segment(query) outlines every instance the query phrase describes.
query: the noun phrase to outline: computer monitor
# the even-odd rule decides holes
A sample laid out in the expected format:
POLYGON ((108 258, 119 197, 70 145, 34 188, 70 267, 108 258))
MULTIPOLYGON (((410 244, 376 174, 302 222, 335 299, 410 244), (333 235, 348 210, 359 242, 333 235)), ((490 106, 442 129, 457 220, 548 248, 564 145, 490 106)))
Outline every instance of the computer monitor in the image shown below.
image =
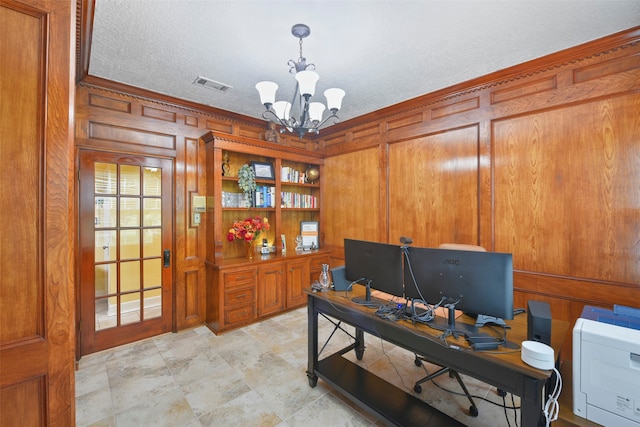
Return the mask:
POLYGON ((345 265, 346 278, 350 281, 359 283, 367 286, 367 294, 364 301, 371 301, 370 294, 370 288, 398 297, 403 297, 403 283, 402 254, 400 246, 383 243, 349 239, 344 239, 345 265))
POLYGON ((406 250, 407 258, 404 264, 405 295, 406 299, 421 299, 432 305, 444 300, 442 305, 449 305, 468 314, 489 316, 499 319, 513 320, 513 277, 512 254, 493 252, 482 252, 433 248, 409 247, 406 250))

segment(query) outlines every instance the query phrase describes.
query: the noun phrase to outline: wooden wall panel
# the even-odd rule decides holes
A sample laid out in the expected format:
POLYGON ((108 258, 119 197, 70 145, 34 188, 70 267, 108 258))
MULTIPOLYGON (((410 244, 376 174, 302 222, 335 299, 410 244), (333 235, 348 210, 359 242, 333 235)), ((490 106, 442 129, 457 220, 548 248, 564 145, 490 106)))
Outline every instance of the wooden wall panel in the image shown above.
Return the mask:
POLYGON ((177 307, 178 314, 177 319, 180 320, 180 327, 195 326, 203 323, 199 320, 205 315, 206 299, 206 290, 204 282, 205 278, 203 272, 196 269, 190 271, 186 271, 182 280, 179 280, 179 288, 178 309, 177 307))
POLYGON ((637 220, 640 203, 640 123, 637 116, 640 109, 640 95, 627 95, 514 118, 497 121, 494 125, 494 202, 496 250, 514 253, 514 268, 531 272, 542 272, 561 276, 630 284, 640 284, 640 264, 638 260, 640 245, 640 224, 637 220))
POLYGON ((165 134, 158 132, 151 132, 103 123, 92 121, 89 124, 89 138, 117 142, 123 142, 131 144, 141 145, 161 148, 175 150, 176 148, 175 136, 165 134))
MULTIPOLYGON (((396 242, 400 235, 410 235, 419 246, 434 246, 445 240, 480 244, 488 249, 514 253, 514 306, 525 307, 530 299, 550 302, 553 317, 573 323, 587 304, 610 307, 614 304, 640 306, 640 55, 640 27, 482 77, 330 127, 322 133, 319 146, 327 164, 339 169, 350 165, 339 161, 347 151, 351 158, 377 150, 378 158, 369 161, 388 171, 388 181, 379 184, 388 187, 388 199, 380 201, 379 222, 388 222, 388 242, 396 242), (449 161, 455 173, 444 173, 449 161), (369 131, 378 128, 377 136, 369 131)), ((323 210, 333 243, 332 262, 342 262, 343 253, 339 237, 352 233, 349 223, 327 209, 323 210)), ((331 195, 338 192, 334 185, 357 186, 344 191, 359 191, 360 181, 345 181, 341 184, 329 179, 324 191, 331 195)), ((561 357, 571 359, 571 337, 569 333, 561 357)))
POLYGON ((382 198, 386 196, 385 182, 380 180, 384 172, 378 167, 379 149, 376 147, 365 150, 329 158, 325 163, 323 169, 324 185, 321 206, 324 226, 320 228, 324 235, 325 244, 329 247, 333 246, 342 247, 344 238, 350 238, 377 241, 386 241, 385 225, 380 223, 384 220, 382 198))
POLYGON ((176 187, 183 191, 176 199, 176 212, 181 212, 176 217, 176 224, 179 229, 176 234, 176 295, 176 329, 182 329, 200 324, 205 314, 206 296, 206 277, 203 262, 207 248, 203 231, 205 227, 204 214, 201 214, 201 221, 199 225, 194 222, 192 202, 194 196, 204 196, 206 192, 206 185, 205 154, 204 145, 197 139, 185 138, 184 149, 178 153, 177 163, 184 165, 184 169, 176 176, 176 187))
POLYGON ((73 213, 73 93, 73 55, 71 51, 75 14, 75 2, 58 0, 34 0, 24 1, 0 0, 0 142, 0 272, 0 425, 65 426, 75 425, 74 398, 74 283, 75 219, 73 213))
POLYGON ((0 16, 2 25, 7 30, 2 32, 2 51, 17 51, 17 55, 2 55, 1 69, 3 74, 0 90, 3 96, 1 115, 3 123, 11 123, 1 144, 0 169, 3 183, 0 187, 0 226, 1 232, 0 259, 1 282, 0 289, 0 324, 13 326, 0 328, 0 345, 11 345, 17 342, 35 339, 44 339, 45 329, 42 313, 44 292, 42 255, 43 251, 43 181, 41 156, 44 149, 43 141, 45 116, 45 94, 37 89, 46 85, 45 70, 46 52, 41 47, 47 45, 45 15, 33 16, 25 11, 2 7, 0 16), (3 102, 10 99, 21 99, 17 103, 3 102), (20 186, 14 181, 19 177, 20 186), (4 74, 9 70, 15 71, 4 74))
POLYGON ((478 97, 472 97, 453 103, 446 105, 439 106, 431 109, 431 118, 434 119, 455 115, 464 112, 473 110, 479 108, 480 102, 478 97))
POLYGON ((46 379, 43 375, 8 387, 0 388, 0 399, 2 410, 0 412, 0 425, 5 426, 43 426, 47 425, 45 407, 46 409, 46 379))
POLYGON ((479 147, 477 127, 468 127, 392 144, 389 148, 389 243, 398 243, 400 236, 411 237, 417 246, 436 247, 442 243, 479 244, 478 222, 479 214, 479 147))

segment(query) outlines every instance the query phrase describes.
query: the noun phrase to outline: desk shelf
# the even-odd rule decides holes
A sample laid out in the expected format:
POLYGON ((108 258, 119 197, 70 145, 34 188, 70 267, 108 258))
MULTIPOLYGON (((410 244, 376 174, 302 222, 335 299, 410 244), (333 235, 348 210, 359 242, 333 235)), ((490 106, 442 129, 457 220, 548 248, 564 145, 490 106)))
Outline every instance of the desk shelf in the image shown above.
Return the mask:
POLYGON ((320 378, 330 384, 363 408, 384 420, 390 425, 407 426, 427 426, 432 427, 445 426, 449 427, 464 426, 463 424, 427 404, 423 401, 378 377, 338 354, 334 354, 318 362, 318 367, 314 372, 320 378))

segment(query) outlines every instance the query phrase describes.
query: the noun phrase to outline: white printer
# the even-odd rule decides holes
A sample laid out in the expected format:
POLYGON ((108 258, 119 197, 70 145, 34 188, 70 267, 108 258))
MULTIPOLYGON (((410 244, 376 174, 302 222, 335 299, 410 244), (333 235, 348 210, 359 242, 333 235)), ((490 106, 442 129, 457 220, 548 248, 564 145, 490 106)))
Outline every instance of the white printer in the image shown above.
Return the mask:
POLYGON ((586 306, 581 316, 576 322, 573 332, 573 413, 579 416, 608 427, 640 427, 640 309, 618 306, 611 310, 586 306))

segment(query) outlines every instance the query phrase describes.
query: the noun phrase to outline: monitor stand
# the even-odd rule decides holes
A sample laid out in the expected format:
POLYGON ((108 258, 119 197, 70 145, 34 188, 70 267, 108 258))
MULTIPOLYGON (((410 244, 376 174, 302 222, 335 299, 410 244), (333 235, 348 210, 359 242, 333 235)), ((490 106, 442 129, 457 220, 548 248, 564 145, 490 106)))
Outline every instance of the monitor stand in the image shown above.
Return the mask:
POLYGON ((367 306, 378 307, 384 305, 385 301, 371 296, 371 280, 367 280, 365 287, 365 298, 360 297, 356 297, 352 298, 352 301, 357 304, 367 306))
POLYGON ((509 328, 509 327, 502 318, 484 315, 478 314, 480 315, 477 315, 476 323, 475 324, 478 328, 483 326, 488 323, 490 323, 498 325, 504 328, 509 328))
POLYGON ((482 322, 473 324, 463 323, 456 323, 455 310, 456 312, 455 303, 451 303, 443 306, 447 309, 447 318, 436 316, 430 321, 425 323, 436 329, 451 333, 457 339, 459 334, 468 337, 482 337, 491 338, 488 334, 480 332, 479 328, 487 323, 495 323, 503 326, 505 334, 505 340, 497 345, 507 349, 521 349, 518 344, 506 340, 506 330, 510 328, 503 319, 489 316, 479 315, 478 318, 482 317, 482 322))
POLYGON ((454 336, 460 334, 467 335, 472 334, 476 334, 478 330, 476 326, 471 324, 461 323, 456 324, 455 310, 456 312, 455 304, 451 303, 444 306, 447 310, 447 317, 445 318, 434 316, 434 319, 428 323, 434 325, 438 329, 439 329, 451 332, 454 336))

